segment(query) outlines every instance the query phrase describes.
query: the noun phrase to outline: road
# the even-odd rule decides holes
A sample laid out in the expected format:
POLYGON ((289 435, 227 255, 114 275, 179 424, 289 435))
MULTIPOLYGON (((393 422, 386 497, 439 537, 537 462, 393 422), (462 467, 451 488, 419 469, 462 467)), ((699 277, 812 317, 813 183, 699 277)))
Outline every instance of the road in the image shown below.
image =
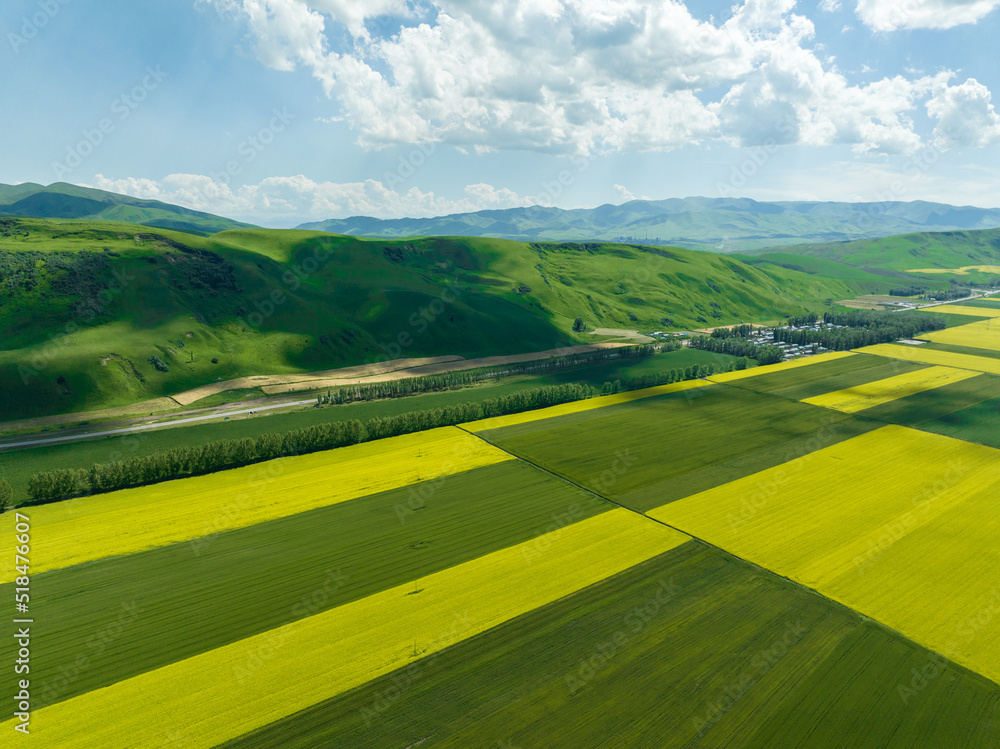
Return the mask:
POLYGON ((286 408, 315 403, 315 398, 304 400, 287 402, 228 411, 224 411, 198 416, 151 423, 140 424, 126 427, 94 432, 76 432, 55 437, 39 436, 28 437, 15 441, 0 441, 0 450, 24 447, 30 447, 126 434, 150 429, 165 428, 177 425, 212 420, 224 420, 232 416, 253 413, 280 408, 286 408))

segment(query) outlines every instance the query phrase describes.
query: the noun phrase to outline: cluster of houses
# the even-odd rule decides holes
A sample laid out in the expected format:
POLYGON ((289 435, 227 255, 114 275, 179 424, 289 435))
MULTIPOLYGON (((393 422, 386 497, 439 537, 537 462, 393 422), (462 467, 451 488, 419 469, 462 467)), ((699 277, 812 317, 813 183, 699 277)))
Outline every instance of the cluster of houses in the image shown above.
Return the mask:
POLYGON ((799 344, 792 344, 782 341, 775 341, 775 330, 812 331, 817 332, 822 330, 843 328, 844 326, 823 322, 818 322, 808 325, 787 325, 776 328, 760 328, 755 330, 749 338, 751 342, 760 345, 772 345, 782 350, 784 360, 807 356, 828 351, 825 347, 817 343, 799 344))

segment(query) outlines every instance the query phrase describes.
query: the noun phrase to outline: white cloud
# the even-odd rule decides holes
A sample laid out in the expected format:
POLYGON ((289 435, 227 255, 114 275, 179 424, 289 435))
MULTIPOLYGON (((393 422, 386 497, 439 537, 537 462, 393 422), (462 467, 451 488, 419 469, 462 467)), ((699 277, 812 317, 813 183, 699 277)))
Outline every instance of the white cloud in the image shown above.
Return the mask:
POLYGON ((969 79, 960 85, 938 87, 926 106, 929 115, 939 121, 934 131, 935 141, 940 147, 967 146, 980 148, 1000 141, 1000 118, 991 102, 991 94, 986 87, 974 79, 969 79))
MULTIPOLYGON (((915 73, 852 85, 831 60, 819 59, 812 21, 794 12, 796 0, 745 0, 724 23, 698 21, 681 0, 427 0, 412 10, 401 0, 214 0, 215 4, 243 18, 264 64, 284 71, 301 66, 311 72, 338 106, 334 116, 349 123, 366 149, 401 143, 446 143, 473 152, 518 149, 567 154, 653 151, 720 140, 745 145, 770 143, 818 145, 850 144, 860 153, 911 152, 922 144, 915 118, 938 78, 915 73), (388 14, 396 16, 398 34, 370 33, 388 14), (704 92, 722 90, 711 99, 704 92)), ((907 5, 910 20, 948 5, 957 18, 999 4, 1000 0, 953 3, 910 0, 879 2, 878 7, 907 5)), ((889 17, 867 0, 859 0, 858 13, 888 24, 889 17)), ((835 10, 839 0, 823 0, 822 10, 835 10)))
POLYGON ((521 196, 510 190, 481 183, 465 186, 463 197, 451 199, 412 187, 405 192, 396 191, 375 180, 350 183, 316 182, 302 175, 267 178, 256 184, 234 188, 209 176, 190 174, 171 174, 159 181, 132 177, 114 179, 98 174, 89 186, 141 198, 158 200, 197 210, 259 222, 298 222, 361 215, 387 218, 435 216, 488 209, 498 209, 552 202, 536 196, 521 196))
POLYGON ((824 12, 835 12, 841 8, 841 0, 820 0, 819 9, 824 12))
POLYGON ((893 31, 903 29, 946 29, 965 24, 975 23, 1000 6, 1000 0, 858 0, 856 11, 858 16, 867 26, 877 31, 893 31))
POLYGON ((631 201, 636 199, 635 195, 622 185, 618 184, 613 184, 613 190, 625 201, 631 201))

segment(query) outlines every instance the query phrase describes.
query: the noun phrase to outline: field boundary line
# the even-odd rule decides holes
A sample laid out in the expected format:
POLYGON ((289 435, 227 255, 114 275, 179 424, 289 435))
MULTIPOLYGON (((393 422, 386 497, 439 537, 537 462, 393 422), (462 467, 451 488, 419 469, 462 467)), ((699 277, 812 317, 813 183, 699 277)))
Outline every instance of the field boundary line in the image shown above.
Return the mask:
POLYGON ((736 554, 690 532, 621 504, 552 470, 529 459, 515 454, 498 445, 478 434, 468 432, 474 436, 517 459, 529 464, 540 470, 572 485, 582 491, 608 503, 642 517, 676 532, 683 534, 706 546, 743 563, 767 575, 812 594, 845 611, 863 621, 871 623, 903 641, 933 653, 943 658, 952 668, 960 670, 1000 687, 1000 683, 968 667, 954 661, 925 644, 919 642, 886 624, 826 595, 818 590, 736 554))

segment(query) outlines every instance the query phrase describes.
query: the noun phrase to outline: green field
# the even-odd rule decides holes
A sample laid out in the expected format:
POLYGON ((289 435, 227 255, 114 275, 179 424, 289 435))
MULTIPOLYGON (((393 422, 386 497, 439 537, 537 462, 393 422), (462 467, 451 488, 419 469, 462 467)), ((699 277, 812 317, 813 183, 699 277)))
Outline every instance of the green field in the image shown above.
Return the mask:
POLYGON ((504 747, 689 746, 854 748, 937 746, 994 747, 1000 739, 1000 688, 845 609, 698 542, 691 542, 563 600, 525 615, 424 660, 224 745, 228 749, 343 747, 504 747), (913 696, 901 692, 928 663, 937 672, 913 696))
POLYGON ((1000 449, 1000 396, 998 396, 939 417, 935 420, 921 424, 921 429, 993 447, 1000 449))
POLYGON ((829 361, 812 364, 807 366, 729 381, 727 385, 759 393, 778 396, 795 400, 800 400, 925 368, 926 365, 916 364, 870 356, 854 355, 829 361))
POLYGON ((899 425, 924 428, 925 424, 974 407, 986 401, 1000 397, 1000 377, 984 374, 972 378, 952 383, 882 404, 859 412, 861 416, 899 425))
POLYGON ((984 348, 976 348, 933 342, 929 342, 920 347, 930 349, 983 357, 1000 359, 1000 351, 996 351, 984 348))
POLYGON ((630 508, 644 511, 781 463, 877 427, 877 423, 801 403, 723 385, 711 386, 483 432, 486 440, 630 508))
POLYGON ((957 314, 945 314, 937 313, 933 307, 928 308, 922 308, 916 311, 932 314, 937 314, 944 318, 946 328, 958 327, 983 320, 990 319, 988 315, 981 317, 973 315, 957 314))
MULTIPOLYGON (((113 557, 32 577, 32 597, 38 601, 33 641, 33 680, 45 704, 62 700, 408 582, 449 567, 534 538, 537 534, 570 524, 612 508, 606 503, 519 461, 509 461, 227 532, 206 539, 175 544, 132 555, 113 557), (68 684, 60 679, 82 653, 89 661, 68 684), (100 641, 106 630, 117 634, 105 648, 100 641), (44 697, 49 684, 56 696, 44 697)), ((0 642, 0 657, 14 659, 13 638, 0 642)), ((0 677, 0 689, 14 688, 10 669, 0 677)), ((0 594, 13 598, 13 584, 0 586, 0 594)))
POLYGON ((642 359, 582 366, 537 376, 522 375, 484 382, 476 387, 389 399, 275 413, 266 411, 252 416, 242 414, 230 419, 136 432, 131 434, 14 450, 0 450, 0 475, 13 485, 15 502, 26 502, 28 482, 33 474, 61 468, 87 468, 96 463, 106 463, 133 457, 139 457, 179 447, 196 446, 219 440, 259 436, 268 433, 282 433, 319 424, 356 419, 364 421, 372 418, 393 416, 404 412, 436 409, 463 403, 477 403, 531 388, 574 382, 599 386, 606 382, 621 378, 632 378, 695 365, 727 365, 735 361, 735 357, 687 348, 642 359))
POLYGON ((989 309, 990 308, 995 309, 1000 303, 1000 296, 992 296, 992 297, 969 300, 961 302, 962 306, 976 307, 989 309))
POLYGON ((183 391, 212 381, 250 375, 310 372, 402 356, 460 355, 471 357, 545 350, 593 338, 571 331, 576 317, 592 328, 687 329, 825 310, 824 300, 855 294, 851 284, 771 266, 758 267, 715 253, 624 245, 530 244, 487 238, 425 238, 409 240, 368 240, 311 231, 236 229, 205 237, 125 223, 25 218, 9 236, 0 236, 0 275, 7 291, 0 299, 0 394, 0 421, 128 404, 183 391))

